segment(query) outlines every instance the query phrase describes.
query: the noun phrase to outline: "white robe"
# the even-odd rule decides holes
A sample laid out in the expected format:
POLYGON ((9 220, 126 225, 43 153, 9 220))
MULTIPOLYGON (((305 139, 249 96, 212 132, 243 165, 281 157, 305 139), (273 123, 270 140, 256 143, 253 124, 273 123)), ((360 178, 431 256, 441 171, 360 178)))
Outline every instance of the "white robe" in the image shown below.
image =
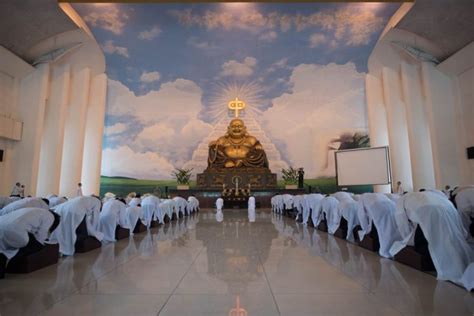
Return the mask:
POLYGON ((335 198, 331 196, 326 197, 322 198, 321 203, 321 207, 322 211, 326 216, 328 231, 329 234, 334 234, 337 230, 339 228, 342 215, 338 207, 339 201, 335 198))
POLYGON ((141 208, 142 207, 134 206, 128 206, 125 211, 126 216, 127 216, 130 227, 130 234, 134 235, 133 234, 133 231, 138 222, 138 221, 143 219, 143 212, 141 208))
POLYGON ((390 250, 390 254, 393 256, 406 246, 413 238, 417 225, 420 225, 424 235, 428 242, 428 248, 435 267, 437 272, 437 278, 440 280, 449 280, 460 284, 462 276, 469 264, 474 261, 474 252, 466 241, 467 233, 463 226, 459 214, 450 201, 436 193, 430 192, 414 192, 406 194, 397 201, 397 224, 404 239, 402 241, 394 243, 390 250), (409 219, 414 224, 406 227, 409 219), (401 221, 404 213, 406 219, 401 221))
POLYGON ((9 204, 14 202, 20 199, 19 197, 2 197, 4 196, 0 197, 0 210, 5 207, 9 204))
POLYGON ((297 215, 296 219, 299 219, 303 214, 304 199, 304 195, 297 195, 293 197, 293 204, 294 206, 297 210, 297 215))
POLYGON ((66 202, 68 200, 64 197, 53 197, 47 200, 49 200, 49 207, 52 208, 53 208, 61 204, 66 202))
POLYGON ((358 215, 362 230, 358 231, 360 240, 362 240, 366 234, 370 233, 373 223, 376 227, 380 246, 379 251, 379 255, 386 258, 391 258, 390 249, 395 242, 401 240, 402 238, 395 220, 395 211, 396 213, 395 203, 383 194, 375 193, 368 193, 361 195, 359 202, 359 211, 358 215))
POLYGON ((283 210, 289 210, 293 209, 293 195, 287 194, 283 194, 285 195, 282 195, 283 202, 283 206, 284 206, 283 210))
POLYGON ((37 241, 43 245, 48 236, 48 232, 54 221, 54 217, 51 212, 42 208, 24 208, 0 217, 0 252, 10 259, 16 255, 20 248, 25 247, 29 241, 28 233, 33 234, 37 241))
POLYGON ((256 204, 255 199, 252 195, 252 197, 249 197, 248 204, 248 216, 249 222, 255 222, 256 214, 255 215, 255 210, 256 204))
POLYGON ((347 222, 348 228, 346 239, 351 242, 355 242, 353 235, 353 230, 356 226, 360 224, 358 218, 358 206, 357 202, 353 199, 352 195, 346 192, 335 192, 332 196, 336 198, 339 202, 338 208, 341 215, 347 222))
POLYGON ((132 207, 132 206, 135 207, 139 205, 140 203, 141 205, 141 199, 136 197, 132 198, 128 204, 128 205, 132 207))
POLYGON ((61 253, 65 255, 73 255, 75 251, 75 243, 77 239, 76 230, 83 220, 86 218, 87 229, 89 236, 93 236, 100 241, 103 239, 103 234, 98 230, 99 224, 99 218, 101 203, 97 198, 88 196, 74 198, 56 207, 53 211, 61 217, 59 225, 51 234, 50 241, 54 243, 59 243, 61 253))
POLYGON ((199 207, 199 201, 196 197, 192 196, 189 196, 188 199, 188 207, 191 213, 197 211, 199 207))
POLYGON ((303 218, 303 224, 307 224, 308 218, 311 212, 311 217, 313 224, 313 225, 318 226, 322 218, 321 215, 321 202, 324 197, 323 195, 319 194, 309 194, 307 200, 307 210, 304 211, 303 218))
POLYGON ((176 204, 178 214, 178 216, 180 211, 183 215, 187 215, 187 209, 186 211, 187 202, 184 198, 180 197, 174 197, 173 200, 176 204))
MULTIPOLYGON (((153 219, 156 218, 156 214, 160 212, 158 211, 159 207, 160 199, 155 196, 151 195, 148 196, 142 199, 141 205, 143 210, 144 216, 144 218, 146 222, 146 226, 149 228, 153 219)), ((162 216, 157 217, 161 219, 162 219, 162 216)))
POLYGON ((99 218, 99 230, 104 234, 103 241, 116 242, 115 235, 117 225, 127 229, 130 229, 130 224, 128 219, 126 215, 126 206, 123 202, 116 200, 109 200, 104 204, 101 212, 99 218))
POLYGON ((474 187, 464 187, 456 190, 455 192, 456 194, 454 199, 456 203, 457 209, 460 215, 465 229, 470 233, 471 217, 474 217, 474 187))
POLYGON ((41 199, 43 198, 31 197, 29 198, 24 198, 11 203, 6 206, 0 210, 0 216, 5 215, 11 212, 13 212, 20 209, 33 207, 36 208, 41 208, 47 210, 49 209, 49 207, 46 203, 46 202, 41 199))
POLYGON ((216 201, 216 206, 217 210, 222 210, 223 206, 224 206, 224 202, 222 198, 218 198, 216 201))
POLYGON ((161 203, 159 204, 160 210, 161 208, 161 213, 164 219, 165 214, 166 216, 167 214, 170 220, 172 218, 173 210, 173 206, 171 200, 161 200, 161 203))

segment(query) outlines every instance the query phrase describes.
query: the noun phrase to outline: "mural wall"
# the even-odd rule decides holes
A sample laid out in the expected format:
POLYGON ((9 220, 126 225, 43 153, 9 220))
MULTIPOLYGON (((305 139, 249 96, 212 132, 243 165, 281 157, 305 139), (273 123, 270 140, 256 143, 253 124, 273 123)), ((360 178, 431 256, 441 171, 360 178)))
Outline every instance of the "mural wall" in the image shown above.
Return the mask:
POLYGON ((350 4, 267 4, 236 3, 232 4, 74 4, 75 9, 81 14, 105 52, 109 79, 102 170, 103 176, 156 180, 170 179, 173 168, 190 167, 196 174, 206 167, 207 143, 223 134, 231 116, 226 104, 237 96, 248 104, 243 117, 251 133, 261 141, 270 161, 270 167, 275 173, 288 166, 304 167, 308 178, 333 177, 335 173, 332 150, 349 143, 364 143, 363 135, 367 133, 367 122, 364 75, 367 70, 367 59, 379 35, 399 4, 366 3, 350 4))

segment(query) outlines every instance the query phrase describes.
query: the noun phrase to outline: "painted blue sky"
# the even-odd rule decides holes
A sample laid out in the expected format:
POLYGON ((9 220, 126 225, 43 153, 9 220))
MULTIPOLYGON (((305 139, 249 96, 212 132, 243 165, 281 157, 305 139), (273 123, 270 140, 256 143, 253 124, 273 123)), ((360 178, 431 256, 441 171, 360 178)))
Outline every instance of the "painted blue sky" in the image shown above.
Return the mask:
MULTIPOLYGON (((87 23, 105 53, 109 83, 108 109, 106 119, 105 149, 117 149, 133 140, 138 140, 149 128, 156 127, 157 131, 166 132, 161 119, 149 120, 153 108, 159 116, 165 111, 172 120, 177 120, 177 115, 167 108, 177 106, 181 102, 191 103, 189 110, 199 121, 195 128, 202 129, 212 123, 210 114, 216 94, 223 86, 248 84, 255 87, 258 103, 253 105, 266 113, 266 119, 283 107, 275 103, 287 100, 288 95, 298 98, 298 90, 302 93, 305 80, 310 80, 321 87, 329 83, 328 89, 341 84, 340 95, 364 88, 361 75, 367 71, 368 57, 387 22, 400 5, 395 3, 356 3, 352 4, 294 3, 242 3, 222 4, 73 4, 75 8, 87 23), (152 96, 165 100, 162 104, 151 105, 152 96), (323 78, 311 76, 316 72, 334 82, 325 82, 323 78), (345 82, 356 76, 358 81, 345 86, 345 82), (140 109, 141 114, 134 113, 133 107, 140 109)), ((173 151, 165 142, 146 145, 131 149, 133 153, 158 152, 166 156, 168 151, 173 151)), ((324 90, 310 88, 315 92, 299 102, 305 103, 308 98, 327 104, 333 101, 324 99, 324 90)), ((277 143, 286 143, 281 139, 289 136, 280 135, 267 126, 269 136, 277 143)), ((197 144, 195 140, 188 144, 189 148, 186 152, 178 151, 174 152, 189 158, 197 144)), ((301 112, 310 109, 310 117, 315 104, 302 105, 301 112)), ((282 150, 282 154, 290 164, 295 161, 282 150)), ((179 124, 189 125, 189 119, 183 119, 179 124)), ((174 136, 181 135, 182 131, 174 130, 174 136)), ((174 166, 171 156, 165 159, 174 166)), ((335 91, 332 98, 338 98, 339 94, 335 91)), ((355 127, 364 128, 364 122, 355 127)))

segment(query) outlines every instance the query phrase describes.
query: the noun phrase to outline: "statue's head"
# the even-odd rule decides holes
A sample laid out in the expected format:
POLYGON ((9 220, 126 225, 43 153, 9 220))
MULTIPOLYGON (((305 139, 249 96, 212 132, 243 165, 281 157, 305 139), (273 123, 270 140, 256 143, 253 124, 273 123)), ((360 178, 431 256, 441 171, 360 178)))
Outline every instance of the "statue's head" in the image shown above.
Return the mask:
POLYGON ((228 133, 230 136, 235 138, 242 137, 246 134, 246 128, 243 121, 240 119, 233 119, 230 123, 228 127, 228 133))

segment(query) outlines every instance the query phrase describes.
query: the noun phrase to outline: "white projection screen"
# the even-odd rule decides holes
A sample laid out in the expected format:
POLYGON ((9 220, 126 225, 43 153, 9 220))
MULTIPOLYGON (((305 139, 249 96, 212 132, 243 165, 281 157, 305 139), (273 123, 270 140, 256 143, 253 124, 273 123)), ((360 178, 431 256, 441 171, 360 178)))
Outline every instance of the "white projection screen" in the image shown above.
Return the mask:
POLYGON ((388 147, 376 147, 372 148, 365 148, 335 151, 337 186, 362 185, 368 185, 387 184, 391 183, 389 152, 388 147))

